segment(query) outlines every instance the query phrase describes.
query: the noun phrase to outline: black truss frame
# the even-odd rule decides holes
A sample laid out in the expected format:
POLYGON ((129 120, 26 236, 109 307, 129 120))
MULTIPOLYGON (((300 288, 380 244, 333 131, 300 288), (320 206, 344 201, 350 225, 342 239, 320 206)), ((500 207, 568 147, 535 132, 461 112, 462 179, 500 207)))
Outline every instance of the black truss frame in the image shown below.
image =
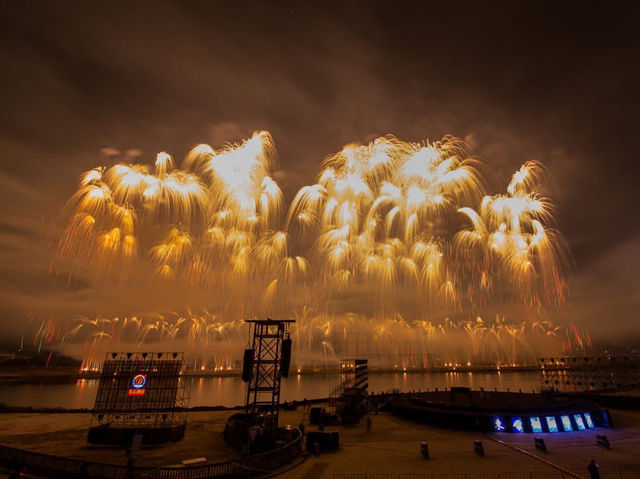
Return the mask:
POLYGON ((274 428, 278 428, 281 381, 281 348, 286 332, 288 324, 296 321, 292 320, 275 320, 268 318, 264 320, 247 320, 253 327, 252 349, 254 350, 254 357, 251 377, 248 383, 247 389, 245 410, 251 420, 256 422, 260 417, 260 421, 274 428))

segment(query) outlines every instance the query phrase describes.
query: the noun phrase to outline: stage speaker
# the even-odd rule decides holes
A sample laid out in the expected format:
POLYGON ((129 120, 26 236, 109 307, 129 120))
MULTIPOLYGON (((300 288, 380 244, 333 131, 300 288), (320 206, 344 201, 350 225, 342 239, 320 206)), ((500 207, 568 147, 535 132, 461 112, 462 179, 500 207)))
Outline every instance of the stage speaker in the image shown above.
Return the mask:
POLYGON ((291 339, 288 337, 283 340, 282 344, 281 355, 281 377, 287 378, 289 374, 290 365, 291 359, 291 353, 292 343, 291 339))
POLYGON ((321 413, 321 407, 311 407, 310 410, 310 424, 319 424, 321 413))
POLYGON ((249 382, 251 378, 252 374, 252 369, 254 357, 254 349, 246 349, 244 352, 243 365, 242 380, 245 382, 249 382))

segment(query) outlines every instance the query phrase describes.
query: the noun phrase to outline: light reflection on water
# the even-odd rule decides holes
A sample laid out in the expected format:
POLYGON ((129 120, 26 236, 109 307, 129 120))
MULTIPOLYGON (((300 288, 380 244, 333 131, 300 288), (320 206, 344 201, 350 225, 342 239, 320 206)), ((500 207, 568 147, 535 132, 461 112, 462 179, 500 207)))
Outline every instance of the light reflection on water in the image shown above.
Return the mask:
MULTIPOLYGON (((380 392, 396 389, 403 391, 421 390, 457 386, 469 386, 476 390, 480 388, 517 391, 530 392, 539 388, 538 372, 478 373, 463 372, 449 373, 386 373, 371 374, 369 380, 369 391, 380 392)), ((0 384, 0 402, 12 406, 92 408, 98 384, 98 380, 80 380, 75 383, 59 384, 0 384)), ((232 406, 244 404, 246 388, 240 377, 188 378, 191 386, 190 406, 232 406)), ((331 389, 340 382, 336 374, 315 374, 297 375, 292 373, 288 379, 283 379, 281 400, 297 400, 326 397, 331 389)))

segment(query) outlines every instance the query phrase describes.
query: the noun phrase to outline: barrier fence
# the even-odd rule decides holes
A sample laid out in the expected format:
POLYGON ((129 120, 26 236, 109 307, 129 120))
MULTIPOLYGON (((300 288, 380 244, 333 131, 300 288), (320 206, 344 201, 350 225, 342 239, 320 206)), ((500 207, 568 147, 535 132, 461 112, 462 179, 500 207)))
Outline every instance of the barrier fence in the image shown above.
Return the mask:
POLYGON ((109 464, 79 459, 56 456, 33 452, 0 445, 0 463, 7 468, 11 469, 19 465, 25 467, 27 471, 45 474, 49 477, 69 479, 77 478, 104 479, 198 479, 231 478, 239 476, 246 477, 252 473, 259 473, 270 472, 284 465, 298 455, 302 449, 302 435, 298 430, 296 437, 288 443, 276 449, 244 458, 240 460, 221 463, 189 466, 159 467, 143 467, 109 464))

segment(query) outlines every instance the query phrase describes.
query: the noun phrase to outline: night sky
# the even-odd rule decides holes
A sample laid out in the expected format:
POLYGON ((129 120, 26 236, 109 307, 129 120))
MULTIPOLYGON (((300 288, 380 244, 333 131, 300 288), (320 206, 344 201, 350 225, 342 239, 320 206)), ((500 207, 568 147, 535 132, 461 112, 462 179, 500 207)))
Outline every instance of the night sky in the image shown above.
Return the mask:
POLYGON ((343 5, 326 2, 37 2, 4 0, 0 5, 0 66, 1 72, 0 159, 0 329, 8 340, 19 337, 30 311, 37 315, 92 314, 101 307, 92 303, 92 286, 81 278, 62 288, 48 270, 53 227, 82 172, 107 161, 104 153, 116 149, 149 164, 158 151, 168 151, 180 160, 194 144, 205 143, 218 147, 262 129, 272 132, 278 151, 277 179, 289 201, 299 187, 313 182, 323 158, 351 142, 365 142, 389 132, 405 140, 439 139, 447 133, 467 140, 472 153, 484 160, 483 173, 503 186, 520 164, 531 159, 542 160, 555 180, 556 225, 566 238, 573 255, 570 304, 555 319, 580 324, 604 341, 640 337, 637 319, 640 302, 640 240, 638 171, 640 92, 638 9, 631 2, 591 5, 587 2, 507 3, 347 2, 343 5))

